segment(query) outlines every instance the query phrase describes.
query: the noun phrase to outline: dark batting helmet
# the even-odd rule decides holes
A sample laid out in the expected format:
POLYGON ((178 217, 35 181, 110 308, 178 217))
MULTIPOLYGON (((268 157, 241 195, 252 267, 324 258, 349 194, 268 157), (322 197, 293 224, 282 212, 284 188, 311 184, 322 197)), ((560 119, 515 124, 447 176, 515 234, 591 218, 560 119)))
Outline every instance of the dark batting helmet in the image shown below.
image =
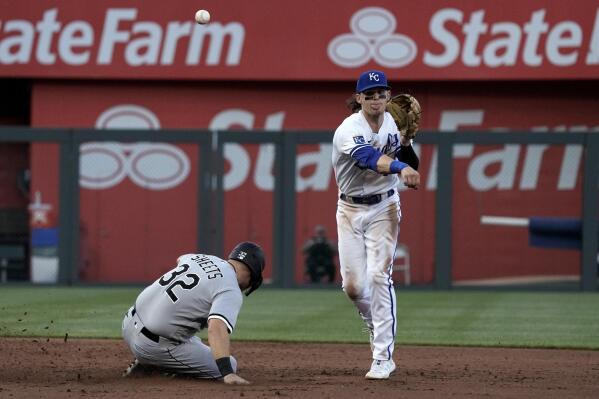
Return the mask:
POLYGON ((242 262, 250 269, 251 275, 250 286, 246 289, 245 294, 247 296, 261 286, 263 280, 262 273, 265 267, 265 258, 264 253, 261 247, 255 243, 246 241, 238 244, 231 252, 228 258, 242 262))

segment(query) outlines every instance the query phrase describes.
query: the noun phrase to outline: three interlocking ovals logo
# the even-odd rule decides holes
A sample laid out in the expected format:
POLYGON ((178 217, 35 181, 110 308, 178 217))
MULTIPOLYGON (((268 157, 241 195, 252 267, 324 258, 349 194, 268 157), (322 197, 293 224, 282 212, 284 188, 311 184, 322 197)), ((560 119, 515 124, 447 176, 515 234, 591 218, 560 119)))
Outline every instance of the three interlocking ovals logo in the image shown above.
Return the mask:
POLYGON ((393 68, 402 67, 411 63, 417 55, 417 47, 414 41, 406 35, 394 33, 397 26, 396 17, 386 9, 378 7, 366 7, 354 13, 350 21, 350 28, 353 33, 345 33, 337 36, 330 42, 327 50, 329 58, 337 65, 348 68, 357 67, 368 63, 371 59, 383 66, 393 68))
MULTIPOLYGON (((80 146, 80 185, 85 188, 92 189, 105 189, 117 185, 127 177, 138 186, 152 190, 163 190, 173 188, 185 180, 189 174, 190 168, 190 163, 186 154, 176 146, 166 143, 149 143, 145 142, 131 143, 105 142, 88 142, 80 146)), ((120 105, 110 108, 101 114, 96 123, 96 127, 102 129, 160 129, 160 123, 157 117, 148 109, 135 105, 120 105)))

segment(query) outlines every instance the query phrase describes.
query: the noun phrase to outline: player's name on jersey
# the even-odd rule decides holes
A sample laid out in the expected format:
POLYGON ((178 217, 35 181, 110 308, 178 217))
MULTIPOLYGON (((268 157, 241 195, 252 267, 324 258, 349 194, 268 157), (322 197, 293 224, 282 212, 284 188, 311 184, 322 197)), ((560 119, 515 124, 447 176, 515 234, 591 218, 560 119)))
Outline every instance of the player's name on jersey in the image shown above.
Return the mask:
POLYGON ((213 279, 219 277, 223 277, 222 273, 218 266, 208 257, 204 255, 196 255, 190 259, 195 262, 207 275, 207 279, 213 279))

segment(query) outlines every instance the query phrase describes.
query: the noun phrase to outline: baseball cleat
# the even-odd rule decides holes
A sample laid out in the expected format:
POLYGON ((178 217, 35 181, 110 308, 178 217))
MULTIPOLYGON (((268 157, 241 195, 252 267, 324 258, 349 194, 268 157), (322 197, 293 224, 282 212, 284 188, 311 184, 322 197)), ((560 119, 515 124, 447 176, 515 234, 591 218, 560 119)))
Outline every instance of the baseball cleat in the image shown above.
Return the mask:
POLYGON ((380 380, 384 379, 388 379, 390 375, 396 368, 395 363, 391 360, 374 360, 369 371, 365 376, 366 379, 380 380))
POLYGON ((150 375, 155 371, 155 368, 150 366, 146 366, 139 363, 136 358, 127 368, 123 373, 121 377, 138 377, 150 375))

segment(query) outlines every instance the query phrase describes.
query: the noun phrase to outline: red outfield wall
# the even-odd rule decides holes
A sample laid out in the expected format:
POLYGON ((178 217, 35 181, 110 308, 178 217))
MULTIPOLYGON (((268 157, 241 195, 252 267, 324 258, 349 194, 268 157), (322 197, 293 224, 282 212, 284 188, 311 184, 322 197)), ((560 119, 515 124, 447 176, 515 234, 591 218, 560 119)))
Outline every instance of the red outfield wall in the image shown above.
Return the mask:
MULTIPOLYGON (((270 0, 201 3, 214 15, 210 25, 195 25, 189 1, 171 1, 168 8, 158 1, 95 1, 83 10, 76 1, 4 1, 0 23, 0 76, 35 77, 32 107, 33 126, 130 127, 161 128, 334 129, 346 114, 343 104, 361 70, 374 67, 387 71, 395 91, 410 91, 420 99, 424 109, 424 130, 531 129, 549 131, 586 131, 598 128, 599 8, 594 1, 577 1, 564 8, 562 1, 496 2, 462 1, 416 3, 336 1, 311 6, 270 0)), ((195 249, 195 150, 193 146, 154 146, 131 144, 86 145, 82 150, 81 205, 83 280, 114 282, 150 280, 170 266, 178 254, 195 249)), ((520 216, 579 216, 582 155, 579 147, 546 148, 537 146, 479 147, 460 146, 455 152, 454 197, 454 278, 458 280, 538 274, 579 274, 578 252, 528 248, 526 232, 479 226, 481 214, 520 216)), ((272 202, 271 155, 266 147, 233 145, 227 148, 225 248, 247 237, 264 243, 269 254, 272 250, 270 207, 272 202)), ((411 246, 414 282, 433 280, 435 159, 434 150, 425 146, 421 151, 424 188, 416 192, 403 192, 401 240, 411 246)), ((304 146, 298 157, 298 249, 315 224, 324 223, 334 233, 336 189, 330 166, 330 147, 304 146)), ((47 145, 32 145, 33 189, 56 209, 57 148, 47 145)), ((302 258, 295 255, 296 281, 302 281, 302 258)))
MULTIPOLYGON (((583 160, 579 146, 544 148, 539 146, 475 147, 464 145, 457 149, 454 178, 454 246, 455 278, 460 279, 538 274, 577 274, 579 265, 578 253, 529 248, 526 232, 479 226, 481 214, 519 216, 580 216, 581 168, 583 160), (521 261, 514 265, 514 255, 521 261)), ((34 90, 34 123, 38 126, 103 126, 107 115, 121 107, 140 106, 165 128, 180 127, 299 129, 333 129, 346 114, 342 103, 352 89, 312 86, 300 91, 284 90, 284 85, 272 84, 256 89, 197 84, 41 83, 34 90)), ((85 231, 82 253, 89 262, 89 276, 102 281, 118 281, 139 278, 138 263, 145 258, 143 278, 150 278, 171 261, 173 254, 190 251, 194 246, 196 152, 193 146, 179 146, 191 166, 187 178, 168 189, 145 188, 134 175, 123 178, 117 185, 97 189, 92 182, 81 191, 82 207, 82 225, 85 231), (122 268, 123 259, 127 259, 128 267, 122 268)), ((467 88, 453 85, 443 88, 414 91, 425 107, 423 129, 461 130, 504 128, 567 131, 598 130, 599 100, 591 93, 581 95, 580 88, 563 89, 559 98, 551 98, 553 88, 531 87, 525 96, 520 95, 521 85, 476 84, 467 88)), ((271 158, 266 148, 236 146, 226 151, 226 248, 247 237, 265 243, 269 251, 272 238, 270 212, 272 197, 271 158)), ((401 240, 410 246, 415 269, 413 277, 416 282, 430 282, 433 276, 435 168, 433 148, 423 147, 421 169, 424 187, 418 192, 402 192, 403 215, 401 240)), ((330 147, 304 146, 298 158, 300 182, 298 186, 298 248, 317 223, 324 223, 334 232, 336 187, 330 165, 330 147)), ((56 171, 46 166, 35 173, 34 185, 44 184, 38 180, 56 171)), ((302 282, 301 256, 296 256, 296 278, 302 282)), ((44 149, 34 153, 35 159, 55 158, 44 149)), ((82 168, 83 179, 95 172, 92 168, 82 168)), ((123 159, 134 159, 123 148, 123 159)), ((128 109, 134 119, 136 111, 128 109)))

